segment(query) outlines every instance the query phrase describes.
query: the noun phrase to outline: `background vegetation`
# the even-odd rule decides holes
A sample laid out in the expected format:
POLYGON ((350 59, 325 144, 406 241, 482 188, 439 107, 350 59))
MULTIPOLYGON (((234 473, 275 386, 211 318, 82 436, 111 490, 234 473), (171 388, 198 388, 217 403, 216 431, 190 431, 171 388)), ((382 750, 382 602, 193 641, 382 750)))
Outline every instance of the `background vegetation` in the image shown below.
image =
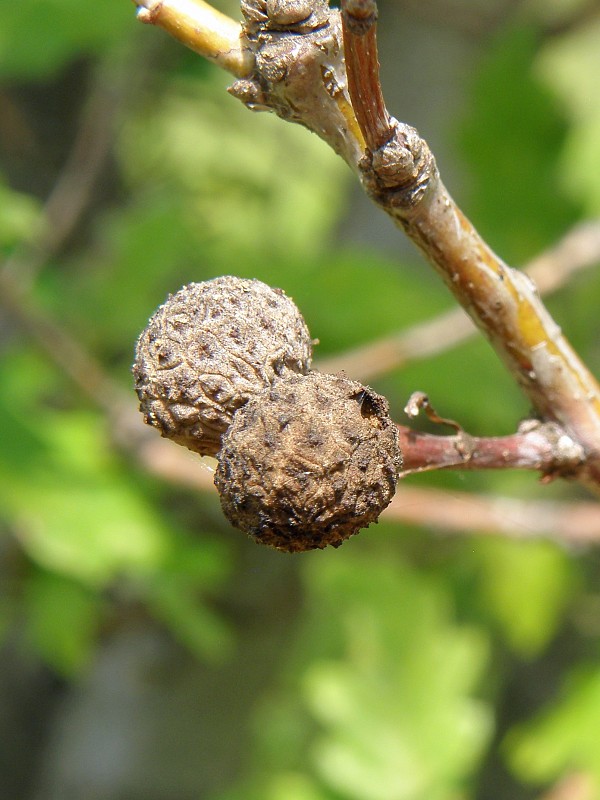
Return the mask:
MULTIPOLYGON (((0 344, 0 799, 185 800, 517 800, 533 798, 600 799, 600 561, 593 549, 579 552, 544 541, 519 541, 523 521, 513 520, 515 537, 444 536, 385 520, 336 550, 288 557, 256 546, 226 525, 214 495, 167 483, 143 470, 135 456, 134 435, 115 424, 113 388, 135 409, 130 372, 134 340, 156 305, 185 282, 231 273, 281 286, 299 303, 324 357, 428 318, 452 304, 444 289, 395 231, 366 211, 343 164, 310 134, 265 115, 252 115, 224 91, 228 78, 155 30, 138 25, 126 0, 90 4, 66 0, 0 2, 0 246, 4 261, 0 344), (86 357, 78 363, 63 332, 80 344, 86 357), (111 381, 97 380, 96 364, 111 381)), ((392 110, 428 137, 456 198, 504 258, 517 266, 557 240, 576 220, 600 214, 600 12, 597 4, 572 1, 482 3, 441 0, 432 4, 382 2, 384 76, 399 96, 392 110), (408 78, 396 65, 422 58, 405 31, 445 44, 408 78), (451 103, 434 81, 451 77, 451 103)), ((388 396, 396 419, 413 389, 425 390, 440 412, 479 436, 510 433, 529 410, 485 343, 475 341, 382 378, 374 387, 388 396)), ((595 372, 600 373, 598 337, 599 274, 581 274, 548 303, 561 325, 595 372)), ((412 484, 525 498, 575 498, 568 484, 543 487, 530 475, 445 473, 411 479, 412 484)), ((189 470, 211 469, 192 458, 189 470)))

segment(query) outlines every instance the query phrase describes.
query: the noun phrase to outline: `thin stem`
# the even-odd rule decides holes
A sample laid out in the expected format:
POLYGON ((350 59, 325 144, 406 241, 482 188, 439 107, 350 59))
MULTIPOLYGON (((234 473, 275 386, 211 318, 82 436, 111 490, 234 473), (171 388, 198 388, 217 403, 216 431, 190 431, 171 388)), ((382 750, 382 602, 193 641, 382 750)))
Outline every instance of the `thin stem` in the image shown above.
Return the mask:
POLYGON ((379 65, 376 33, 377 27, 377 7, 374 0, 342 0, 343 35, 347 69, 348 87, 357 119, 369 150, 376 150, 388 141, 393 133, 390 117, 386 109, 380 82, 379 65))
POLYGON ((584 457, 583 449, 554 424, 526 423, 518 433, 502 437, 473 437, 462 431, 455 435, 441 436, 418 432, 404 426, 398 426, 400 446, 403 455, 402 476, 438 469, 523 469, 540 471, 547 479, 559 474, 566 475, 575 471, 584 457))
MULTIPOLYGON (((504 497, 451 492, 434 489, 413 487, 402 481, 390 506, 383 513, 381 519, 409 525, 429 528, 436 534, 470 535, 477 536, 500 535, 515 539, 547 538, 565 546, 588 546, 600 543, 600 507, 597 503, 541 501, 527 501, 504 497)), ((201 459, 171 442, 155 436, 153 431, 143 429, 132 421, 130 426, 132 438, 127 447, 147 472, 173 485, 212 494, 215 490, 213 479, 214 463, 212 459, 201 459)))
MULTIPOLYGON (((476 495, 466 492, 458 493, 435 489, 412 487, 402 480, 391 503, 380 519, 410 525, 429 528, 436 534, 470 535, 477 536, 500 535, 515 539, 547 538, 565 546, 588 546, 600 543, 600 506, 596 503, 580 502, 529 501, 497 496, 476 495)), ((119 439, 147 472, 172 485, 209 493, 215 492, 213 474, 215 462, 211 459, 201 459, 170 441, 156 437, 153 431, 144 428, 128 417, 128 435, 119 439)))
POLYGON ((254 68, 254 58, 248 49, 240 41, 242 30, 240 25, 202 0, 133 0, 138 7, 138 20, 161 27, 171 35, 188 47, 237 77, 242 78, 248 76, 254 68))
POLYGON ((123 394, 120 389, 107 374, 100 363, 73 337, 52 318, 35 304, 26 284, 21 286, 15 276, 8 272, 2 272, 0 276, 0 296, 2 304, 10 315, 32 338, 53 363, 77 385, 84 395, 96 405, 112 413, 115 407, 115 399, 123 394))

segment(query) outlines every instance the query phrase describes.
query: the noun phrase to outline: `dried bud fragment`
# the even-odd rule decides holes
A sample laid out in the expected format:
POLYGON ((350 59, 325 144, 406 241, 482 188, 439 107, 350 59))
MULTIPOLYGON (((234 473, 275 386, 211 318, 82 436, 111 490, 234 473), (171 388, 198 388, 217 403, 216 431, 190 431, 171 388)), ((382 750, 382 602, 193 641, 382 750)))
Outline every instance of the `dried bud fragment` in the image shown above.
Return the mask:
POLYGON ((387 401, 359 383, 340 377, 313 372, 306 376, 290 376, 276 380, 270 389, 251 399, 236 415, 224 438, 215 480, 225 515, 233 525, 251 535, 256 541, 284 551, 294 552, 341 545, 345 539, 376 520, 393 496, 401 463, 397 429, 388 415, 387 401))
POLYGON ((299 32, 310 31, 323 26, 327 23, 329 15, 329 8, 326 0, 241 0, 241 9, 245 22, 244 28, 247 35, 256 36, 262 31, 277 30, 299 32))
POLYGON ((221 445, 221 437, 231 423, 233 414, 252 397, 270 385, 276 377, 290 372, 304 374, 310 369, 312 345, 308 329, 297 307, 281 290, 271 288, 259 281, 226 276, 202 283, 191 283, 173 295, 156 311, 138 340, 133 370, 140 407, 147 423, 157 428, 162 435, 202 455, 216 455, 221 445))

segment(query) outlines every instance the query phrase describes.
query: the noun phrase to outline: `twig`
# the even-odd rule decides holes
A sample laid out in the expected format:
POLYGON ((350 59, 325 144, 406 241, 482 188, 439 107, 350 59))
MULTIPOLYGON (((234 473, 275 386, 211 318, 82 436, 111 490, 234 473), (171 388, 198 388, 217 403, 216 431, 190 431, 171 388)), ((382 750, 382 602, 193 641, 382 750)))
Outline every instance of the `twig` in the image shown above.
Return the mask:
POLYGON ((525 271, 536 284, 541 293, 551 293, 562 287, 570 278, 573 274, 588 267, 600 264, 600 219, 595 219, 577 224, 555 245, 535 258, 525 267, 525 271))
POLYGON ((239 24, 201 0, 133 0, 138 7, 138 20, 161 27, 185 45, 237 77, 242 78, 250 74, 254 66, 254 58, 240 39, 243 30, 239 24))
POLYGON ((343 372, 365 383, 414 361, 431 357, 451 349, 471 337, 476 331, 475 325, 461 308, 452 309, 424 322, 414 325, 407 329, 391 335, 326 358, 319 359, 317 367, 325 372, 334 373, 343 372))
MULTIPOLYGON (((381 519, 428 528, 438 535, 444 534, 481 536, 498 535, 516 539, 546 538, 565 546, 590 546, 600 543, 600 507, 597 503, 575 502, 527 501, 504 497, 456 493, 436 489, 410 487, 404 481, 399 486, 391 504, 383 513, 381 519)), ((212 460, 199 458, 169 441, 157 438, 151 431, 141 437, 139 423, 136 427, 137 442, 131 451, 146 471, 171 484, 202 492, 214 492, 212 460)))
POLYGON ((373 45, 376 4, 373 0, 342 0, 343 18, 323 0, 306 0, 299 17, 295 0, 281 0, 271 5, 263 0, 244 0, 245 36, 255 59, 255 69, 248 78, 235 83, 231 91, 251 108, 269 108, 286 120, 298 122, 321 136, 359 173, 367 193, 408 235, 432 263, 460 303, 489 340, 543 420, 559 422, 584 448, 587 456, 578 473, 578 479, 600 494, 600 387, 544 307, 530 278, 510 268, 490 250, 456 205, 441 182, 430 148, 414 129, 391 118, 381 102, 376 49, 373 45), (353 120, 348 112, 348 98, 354 111, 353 120), (392 134, 380 147, 389 129, 392 134), (345 45, 346 71, 342 57, 345 45))
MULTIPOLYGON (((364 382, 401 367, 408 363, 445 352, 472 337, 477 332, 474 324, 461 308, 454 308, 430 320, 417 324, 406 330, 319 361, 318 367, 326 372, 336 373, 342 371, 364 382)), ((564 286, 575 273, 600 263, 600 219, 576 225, 555 245, 532 260, 523 270, 535 281, 541 295, 549 294, 564 286)))
POLYGON ((375 150, 387 143, 395 131, 386 108, 379 79, 379 67, 376 30, 376 25, 378 13, 376 4, 370 0, 348 0, 342 7, 343 33, 348 87, 359 126, 364 136, 367 147, 371 150, 375 150), (356 102, 355 98, 360 98, 360 102, 356 102))
POLYGON ((401 477, 430 470, 453 468, 476 470, 487 469, 524 469, 541 471, 546 480, 558 475, 566 476, 575 472, 584 457, 582 448, 553 423, 538 424, 528 420, 516 434, 502 437, 472 437, 463 431, 453 436, 441 436, 418 432, 399 425, 400 445, 403 455, 403 463, 401 477))
MULTIPOLYGON (((434 158, 426 143, 412 127, 394 121, 394 135, 383 145, 367 152, 360 164, 364 185, 369 195, 406 232, 434 266, 459 302, 486 336, 543 419, 558 421, 581 443, 588 454, 578 478, 600 494, 600 386, 577 355, 543 305, 532 281, 522 273, 510 268, 490 249, 456 205, 441 181, 434 158)), ((357 35, 346 21, 352 9, 347 0, 342 0, 344 33, 348 71, 358 70, 372 75, 377 71, 373 50, 362 47, 357 35)), ((363 115, 358 109, 364 101, 360 92, 352 93, 355 80, 349 79, 351 98, 359 123, 363 115)), ((389 118, 386 111, 380 125, 387 124, 389 118)), ((375 6, 374 0, 364 0, 363 5, 375 6)))
MULTIPOLYGON (((566 546, 588 546, 600 543, 600 507, 597 503, 575 502, 530 501, 501 497, 450 492, 436 489, 411 487, 402 481, 391 504, 384 512, 381 519, 428 528, 438 534, 471 535, 476 536, 499 535, 517 539, 546 538, 566 546)), ((132 415, 121 412, 121 423, 129 425, 129 436, 118 436, 147 472, 173 485, 204 492, 214 493, 213 473, 215 463, 213 459, 201 459, 170 441, 156 437, 153 431, 142 428, 132 415)), ((445 437, 430 437, 441 440, 445 437)))
POLYGON ((36 305, 28 289, 27 284, 21 285, 11 273, 4 272, 0 274, 0 301, 8 313, 30 336, 53 363, 77 385, 84 395, 96 405, 112 413, 115 408, 115 401, 122 396, 122 392, 115 382, 107 374, 99 362, 52 318, 36 305))

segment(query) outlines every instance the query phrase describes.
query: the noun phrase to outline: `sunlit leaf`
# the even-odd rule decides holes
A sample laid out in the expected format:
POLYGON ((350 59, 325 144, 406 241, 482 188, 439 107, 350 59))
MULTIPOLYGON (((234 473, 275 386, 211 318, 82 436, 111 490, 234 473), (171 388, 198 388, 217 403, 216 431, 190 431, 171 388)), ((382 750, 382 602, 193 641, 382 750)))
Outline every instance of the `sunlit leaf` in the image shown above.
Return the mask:
POLYGON ((561 163, 563 182, 573 198, 583 201, 587 214, 600 214, 600 149, 598 145, 600 138, 600 107, 597 77, 600 71, 600 19, 596 18, 587 24, 581 26, 569 35, 560 37, 546 45, 539 57, 538 72, 546 84, 556 95, 569 118, 571 124, 561 163))
POLYGON ((600 791, 600 740, 598 734, 600 727, 600 670, 597 666, 579 669, 565 688, 555 705, 550 707, 536 719, 513 730, 505 742, 508 758, 516 774, 527 781, 539 783, 553 781, 566 772, 582 771, 595 777, 597 791, 600 791))
MULTIPOLYGON (((223 100, 223 81, 220 77, 210 84, 203 84, 202 97, 197 96, 197 84, 182 81, 159 103, 147 107, 124 128, 120 147, 123 169, 132 184, 145 185, 150 177, 154 186, 162 184, 167 191, 176 191, 180 200, 182 217, 192 237, 221 251, 225 242, 231 259, 269 253, 274 259, 288 251, 312 253, 320 246, 340 211, 341 179, 347 172, 342 162, 316 137, 295 125, 284 126, 271 115, 249 116, 246 109, 232 98, 223 100)), ((236 264, 229 262, 227 271, 237 273, 236 264)))
POLYGON ((0 248, 5 248, 30 239, 34 236, 39 229, 40 223, 40 212, 39 203, 31 196, 11 189, 3 183, 0 176, 0 248))
POLYGON ((42 76, 60 68, 64 63, 76 57, 99 52, 123 36, 128 24, 134 23, 131 7, 119 0, 104 0, 95 4, 83 3, 78 0, 21 0, 17 3, 3 2, 2 7, 2 25, 0 29, 0 75, 9 77, 30 78, 42 76))
MULTIPOLYGON (((45 567, 94 584, 102 584, 127 568, 144 571, 154 568, 161 558, 166 544, 166 530, 133 486, 128 485, 120 471, 111 468, 102 429, 93 417, 54 414, 46 416, 46 424, 41 437, 46 452, 32 452, 29 462, 23 462, 23 472, 16 471, 14 462, 0 460, 1 489, 0 502, 11 518, 21 544, 34 561, 45 567)), ((23 425, 33 433, 42 420, 38 417, 23 425)))
POLYGON ((500 36, 486 48, 486 55, 474 75, 471 101, 467 120, 460 127, 465 161, 471 169, 470 215, 494 248, 517 266, 555 240, 575 217, 575 208, 561 189, 557 161, 567 133, 567 124, 549 90, 533 73, 532 65, 537 51, 537 34, 534 28, 516 28, 501 31, 500 36))
POLYGON ((536 655, 552 638, 560 621, 573 584, 573 571, 564 552, 548 542, 517 542, 501 539, 486 542, 477 550, 483 569, 480 576, 482 597, 512 647, 523 656, 530 657, 536 655))
POLYGON ((323 728, 314 748, 313 759, 322 778, 344 797, 360 800, 449 800, 480 757, 490 731, 489 709, 472 695, 486 659, 485 641, 477 631, 454 624, 448 599, 441 590, 396 560, 365 559, 347 553, 345 557, 313 565, 312 575, 319 580, 316 601, 322 615, 337 609, 344 632, 343 657, 312 664, 307 673, 305 687, 308 704, 323 728))

